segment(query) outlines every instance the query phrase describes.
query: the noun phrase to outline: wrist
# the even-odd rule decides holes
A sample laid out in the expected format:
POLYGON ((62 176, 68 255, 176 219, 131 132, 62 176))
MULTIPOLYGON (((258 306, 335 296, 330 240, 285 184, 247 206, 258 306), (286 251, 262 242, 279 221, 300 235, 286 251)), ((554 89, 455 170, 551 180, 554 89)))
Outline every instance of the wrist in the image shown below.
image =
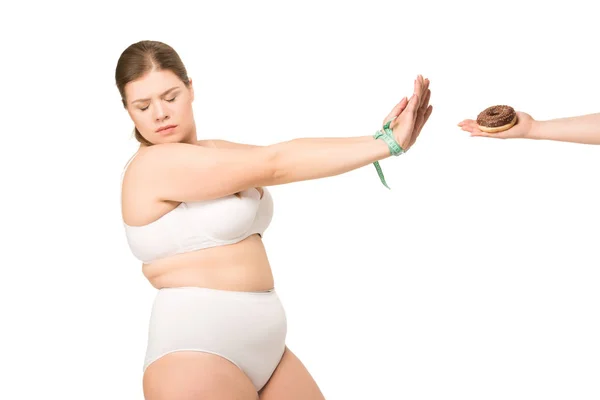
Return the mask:
POLYGON ((543 133, 544 125, 543 121, 540 121, 532 120, 530 124, 529 129, 524 133, 523 137, 527 139, 538 140, 540 140, 544 138, 543 133))
POLYGON ((392 131, 389 127, 390 123, 389 121, 382 129, 376 132, 373 136, 375 139, 379 139, 386 143, 389 149, 390 155, 394 156, 398 156, 404 153, 405 151, 404 147, 400 143, 399 145, 398 141, 392 131))
MULTIPOLYGON (((404 153, 404 149, 399 145, 393 134, 393 131, 389 127, 391 122, 387 122, 381 130, 377 131, 373 136, 375 142, 380 142, 379 145, 387 147, 387 156, 398 156, 404 153)), ((378 161, 375 161, 374 164, 381 181, 384 186, 390 189, 385 180, 384 174, 378 161)))

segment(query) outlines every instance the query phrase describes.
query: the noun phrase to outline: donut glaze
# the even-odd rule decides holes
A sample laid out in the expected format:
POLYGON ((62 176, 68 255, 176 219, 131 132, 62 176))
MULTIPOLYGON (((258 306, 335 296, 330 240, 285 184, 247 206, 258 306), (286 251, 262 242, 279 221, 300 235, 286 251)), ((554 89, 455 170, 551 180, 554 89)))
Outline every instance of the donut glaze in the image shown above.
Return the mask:
POLYGON ((478 116, 476 121, 478 125, 484 127, 495 128, 510 124, 514 119, 516 115, 515 111, 512 107, 505 105, 496 105, 487 108, 481 112, 478 116))

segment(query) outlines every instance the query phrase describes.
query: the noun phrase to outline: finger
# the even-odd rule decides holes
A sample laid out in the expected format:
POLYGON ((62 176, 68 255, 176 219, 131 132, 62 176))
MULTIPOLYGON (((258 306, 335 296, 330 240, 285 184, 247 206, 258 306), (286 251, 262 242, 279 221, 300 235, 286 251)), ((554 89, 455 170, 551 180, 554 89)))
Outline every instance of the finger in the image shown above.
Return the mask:
POLYGON ((422 130, 422 129, 428 120, 431 115, 433 109, 433 105, 429 105, 426 110, 424 114, 423 118, 420 123, 420 125, 416 125, 417 127, 416 131, 414 135, 411 139, 411 143, 410 146, 416 142, 416 141, 422 130))
MULTIPOLYGON (((405 109, 402 113, 402 117, 401 129, 409 134, 413 132, 415 124, 416 116, 417 112, 418 96, 413 94, 410 99, 405 109)), ((410 137, 407 138, 409 143, 410 137)), ((399 126, 397 123, 395 127, 399 126)))
POLYGON ((462 130, 472 134, 477 134, 482 132, 475 126, 469 125, 468 125, 465 125, 461 126, 461 128, 462 130))
POLYGON ((470 123, 467 130, 471 133, 470 137, 482 137, 497 138, 501 138, 503 139, 509 137, 508 132, 509 134, 510 130, 499 132, 495 132, 493 133, 482 131, 476 123, 470 123))
POLYGON ((420 81, 422 88, 422 92, 424 93, 427 88, 426 87, 426 83, 425 79, 422 74, 420 75, 419 76, 420 81))
POLYGON ((477 123, 473 120, 465 120, 458 124, 458 126, 463 130, 465 130, 470 132, 474 130, 479 130, 477 123))
POLYGON ((429 105, 426 110, 424 116, 423 120, 420 126, 419 127, 419 133, 420 131, 426 123, 430 117, 432 113, 433 107, 432 105, 429 105))
POLYGON ((423 114, 426 111, 429 105, 430 100, 431 96, 431 91, 428 89, 426 89, 424 97, 420 110, 423 114))
POLYGON ((417 116, 418 107, 420 100, 420 95, 418 94, 413 94, 405 110, 405 112, 409 112, 412 121, 414 122, 417 116))
POLYGON ((490 133, 484 132, 478 129, 476 130, 469 135, 472 137, 483 137, 501 139, 505 139, 506 137, 504 134, 500 133, 490 133))
POLYGON ((408 104, 408 100, 405 96, 392 110, 384 120, 383 125, 384 125, 389 121, 394 119, 403 112, 406 107, 408 104))
POLYGON ((415 130, 421 129, 420 128, 424 122, 425 114, 427 110, 430 95, 430 91, 428 89, 427 91, 423 97, 423 100, 421 105, 417 111, 417 114, 415 122, 415 130))
MULTIPOLYGON (((430 89, 429 88, 429 81, 428 79, 424 79, 423 88, 423 93, 427 93, 430 89)), ((428 98, 426 102, 424 99, 425 108, 427 108, 429 100, 428 98)))
POLYGON ((408 101, 405 96, 399 103, 398 103, 384 119, 382 125, 384 125, 389 121, 391 121, 395 119, 398 115, 402 113, 408 103, 408 101))
POLYGON ((424 106, 424 110, 426 109, 428 105, 429 99, 426 97, 429 90, 427 80, 421 76, 422 82, 422 90, 423 98, 421 104, 421 106, 424 106))
POLYGON ((462 121, 457 124, 460 128, 461 127, 466 124, 472 123, 476 122, 474 120, 470 119, 466 119, 462 121))
POLYGON ((488 137, 497 138, 501 135, 488 133, 480 130, 477 124, 473 121, 469 121, 460 128, 463 130, 469 132, 471 137, 488 137))
MULTIPOLYGON (((423 87, 421 79, 421 75, 418 75, 415 81, 415 93, 419 98, 419 100, 422 100, 423 98, 423 87)), ((419 107, 421 104, 419 101, 418 105, 419 107)))
POLYGON ((426 123, 429 118, 430 117, 432 113, 433 107, 432 105, 429 105, 427 109, 425 114, 425 118, 424 123, 426 123))
POLYGON ((421 99, 420 106, 424 106, 422 105, 425 104, 425 94, 426 94, 428 89, 426 84, 425 79, 422 75, 419 75, 419 79, 421 87, 421 99))
POLYGON ((484 137, 502 139, 506 138, 506 132, 490 133, 482 131, 479 127, 476 121, 471 119, 468 119, 463 121, 458 124, 463 131, 469 132, 471 137, 484 137))
POLYGON ((395 108, 394 116, 396 117, 402 113, 407 106, 408 104, 408 98, 405 96, 398 104, 395 108))
POLYGON ((409 148, 414 141, 412 137, 414 135, 417 113, 417 109, 419 101, 419 98, 415 93, 411 98, 403 114, 404 116, 406 113, 406 119, 402 128, 407 130, 406 131, 412 133, 404 147, 405 151, 409 148))

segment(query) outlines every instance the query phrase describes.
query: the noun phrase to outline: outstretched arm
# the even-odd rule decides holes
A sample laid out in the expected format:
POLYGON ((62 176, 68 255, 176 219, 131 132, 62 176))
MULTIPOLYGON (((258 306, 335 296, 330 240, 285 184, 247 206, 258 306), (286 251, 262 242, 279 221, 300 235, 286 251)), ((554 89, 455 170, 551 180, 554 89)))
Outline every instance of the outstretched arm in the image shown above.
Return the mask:
POLYGON ((542 140, 549 140, 589 144, 600 144, 600 113, 561 118, 543 121, 533 121, 530 131, 526 137, 531 139, 542 140))
POLYGON ((250 187, 270 186, 328 177, 345 173, 390 156, 392 152, 397 150, 393 145, 393 140, 405 150, 411 147, 431 113, 429 82, 420 75, 415 81, 415 91, 409 101, 406 97, 397 104, 386 118, 393 136, 384 136, 383 140, 375 139, 372 135, 356 137, 336 138, 300 138, 265 146, 242 145, 232 146, 232 142, 222 141, 221 145, 229 143, 227 148, 219 147, 217 142, 205 141, 208 146, 198 146, 181 143, 168 143, 150 146, 141 150, 126 172, 124 179, 132 184, 125 186, 137 196, 144 195, 152 197, 159 201, 174 201, 183 202, 213 199, 242 191, 250 187))
POLYGON ((503 132, 491 133, 482 132, 478 127, 476 121, 471 119, 464 120, 457 125, 463 130, 470 132, 472 136, 486 137, 503 139, 514 138, 541 140, 547 140, 587 144, 600 144, 600 113, 577 116, 540 121, 536 120, 528 114, 523 112, 517 112, 518 122, 511 128, 503 132))

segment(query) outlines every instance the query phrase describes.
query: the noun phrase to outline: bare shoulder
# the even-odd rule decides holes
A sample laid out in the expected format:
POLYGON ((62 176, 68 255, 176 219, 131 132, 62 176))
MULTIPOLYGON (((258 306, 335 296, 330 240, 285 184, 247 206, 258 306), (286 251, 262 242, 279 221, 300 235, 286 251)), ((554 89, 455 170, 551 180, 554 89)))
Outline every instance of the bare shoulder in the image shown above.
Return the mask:
POLYGON ((195 157, 198 155, 211 150, 190 144, 177 142, 175 143, 169 143, 157 144, 142 148, 141 147, 127 169, 125 177, 130 176, 130 179, 134 178, 139 178, 150 170, 155 169, 158 163, 163 164, 168 164, 174 161, 178 160, 182 157, 195 157))
POLYGON ((126 191, 126 189, 133 185, 137 186, 145 181, 144 176, 152 162, 158 157, 169 157, 170 154, 177 153, 177 149, 172 146, 158 145, 151 146, 140 148, 128 163, 123 176, 123 190, 126 191))
POLYGON ((152 176, 157 166, 168 164, 169 160, 172 160, 182 156, 192 147, 197 147, 191 145, 180 143, 169 143, 156 145, 140 148, 129 162, 123 175, 122 188, 122 200, 124 204, 132 201, 138 204, 146 202, 157 202, 150 197, 157 197, 152 195, 153 189, 153 181, 152 176))
POLYGON ((148 148, 140 148, 128 162, 125 168, 122 180, 121 195, 121 209, 123 221, 130 226, 143 225, 158 217, 158 209, 160 205, 151 194, 150 181, 147 177, 148 175, 145 166, 148 160, 148 148))
MULTIPOLYGON (((125 223, 132 226, 144 225, 155 220, 175 208, 181 201, 165 199, 160 199, 160 185, 165 180, 158 171, 162 170, 167 176, 171 175, 171 170, 176 171, 178 162, 187 157, 196 157, 198 152, 202 153, 209 150, 194 145, 182 143, 166 143, 140 148, 129 162, 123 175, 121 199, 122 216, 125 223)), ((172 175, 170 181, 177 180, 172 175)))

